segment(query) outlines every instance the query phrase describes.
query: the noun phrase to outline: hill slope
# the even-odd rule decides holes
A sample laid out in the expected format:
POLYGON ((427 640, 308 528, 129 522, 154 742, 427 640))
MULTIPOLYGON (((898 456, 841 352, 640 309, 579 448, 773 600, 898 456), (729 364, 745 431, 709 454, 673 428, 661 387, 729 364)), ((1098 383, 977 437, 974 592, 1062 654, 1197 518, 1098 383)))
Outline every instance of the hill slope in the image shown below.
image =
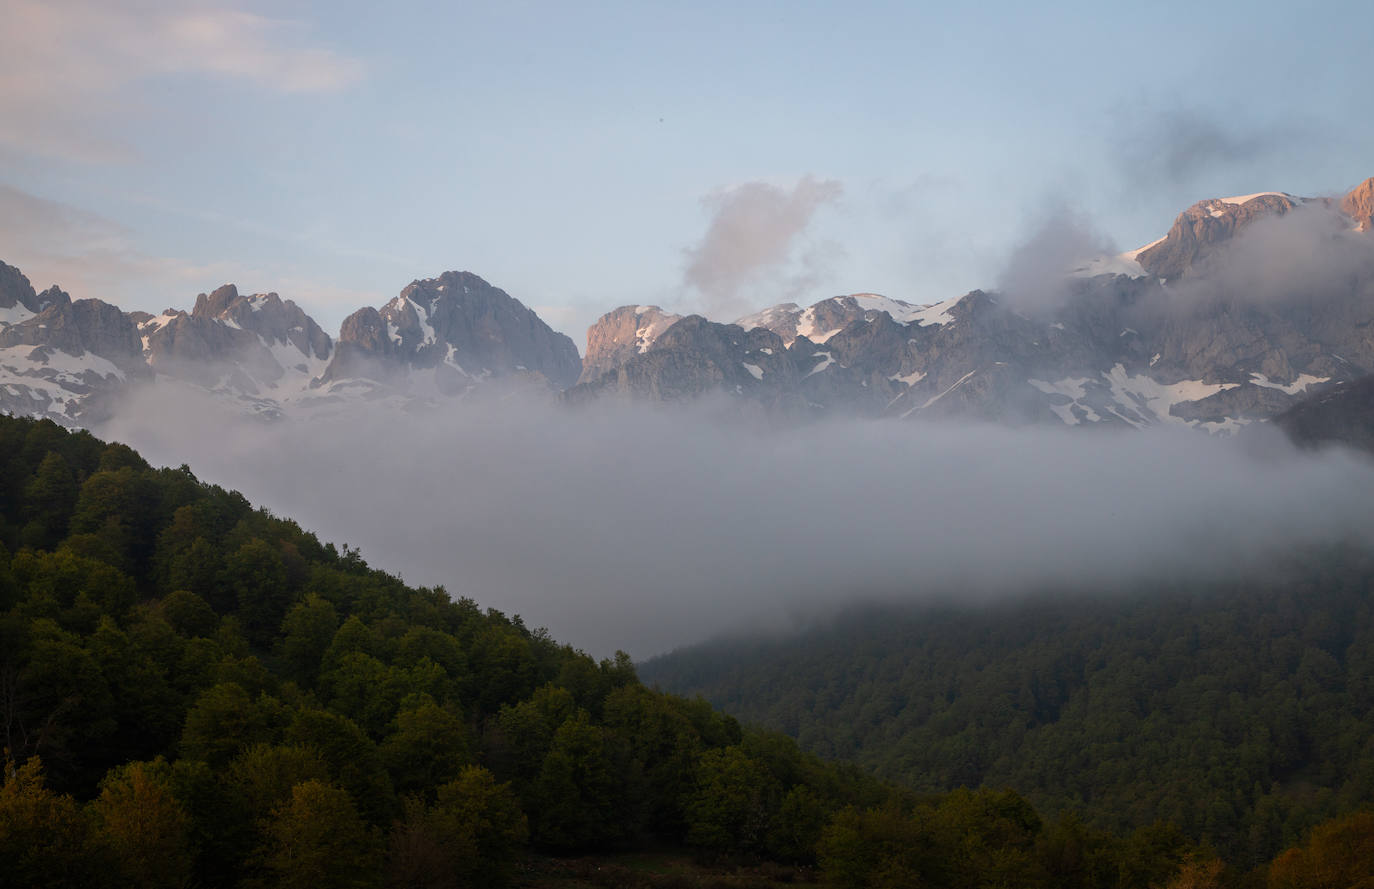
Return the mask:
POLYGON ((1178 584, 1124 594, 1012 602, 983 608, 919 607, 855 611, 794 638, 726 641, 679 651, 640 665, 644 678, 676 693, 699 694, 747 722, 787 732, 811 752, 856 760, 883 775, 925 789, 971 786, 1013 787, 1049 811, 1071 809, 1116 830, 1166 819, 1214 843, 1236 861, 1263 861, 1320 817, 1374 801, 1374 603, 1370 596, 1374 559, 1365 549, 1336 549, 1312 554, 1262 585, 1178 584))

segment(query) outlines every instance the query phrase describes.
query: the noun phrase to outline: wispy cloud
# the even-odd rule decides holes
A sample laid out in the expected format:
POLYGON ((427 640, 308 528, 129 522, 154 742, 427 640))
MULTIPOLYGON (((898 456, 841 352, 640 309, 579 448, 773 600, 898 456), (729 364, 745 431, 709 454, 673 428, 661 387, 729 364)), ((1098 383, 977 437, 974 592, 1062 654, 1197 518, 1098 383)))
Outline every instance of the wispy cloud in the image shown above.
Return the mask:
POLYGON ((137 107, 125 93, 129 86, 150 78, 170 76, 208 76, 245 82, 266 90, 285 93, 317 93, 341 89, 358 81, 365 74, 362 62, 312 42, 309 28, 296 22, 270 18, 220 5, 155 0, 139 3, 110 3, 99 0, 12 0, 5 5, 5 25, 0 30, 0 114, 7 123, 0 131, 0 143, 28 153, 85 161, 119 160, 129 152, 106 134, 110 120, 137 107))
POLYGON ((998 277, 997 287, 1007 301, 1021 312, 1045 312, 1058 308, 1067 294, 1068 272, 1075 264, 1116 252, 1112 242, 1094 226, 1086 216, 1067 204, 1051 201, 1045 213, 1031 232, 1012 252, 998 277))
POLYGON ((1110 141, 1113 155, 1123 175, 1134 189, 1155 186, 1192 186, 1222 172, 1232 173, 1270 160, 1288 150, 1313 139, 1316 126, 1312 121, 1289 118, 1276 122, 1250 119, 1235 112, 1224 114, 1181 105, 1176 107, 1123 109, 1112 116, 1110 141))
POLYGON ((703 200, 714 213, 701 242, 687 250, 684 283, 699 293, 709 316, 724 320, 754 309, 742 290, 796 263, 791 278, 784 283, 784 289, 801 290, 822 276, 827 255, 837 249, 832 245, 816 245, 799 251, 798 242, 819 209, 839 200, 844 191, 840 182, 805 176, 789 189, 756 180, 719 191, 703 200))
POLYGON ((0 183, 0 241, 5 255, 1 259, 20 268, 39 289, 55 283, 81 297, 90 296, 110 299, 110 291, 131 283, 172 282, 190 287, 225 272, 225 268, 146 254, 136 246, 131 230, 113 221, 65 203, 49 200, 0 183))
POLYGON ((258 268, 227 261, 202 262, 150 253, 141 248, 135 231, 97 213, 0 184, 0 259, 19 268, 39 290, 55 283, 77 298, 94 297, 115 303, 126 310, 141 309, 152 311, 167 307, 189 308, 194 294, 227 282, 236 282, 248 290, 273 290, 291 298, 326 325, 363 304, 376 304, 386 297, 370 291, 316 279, 289 268, 258 268))

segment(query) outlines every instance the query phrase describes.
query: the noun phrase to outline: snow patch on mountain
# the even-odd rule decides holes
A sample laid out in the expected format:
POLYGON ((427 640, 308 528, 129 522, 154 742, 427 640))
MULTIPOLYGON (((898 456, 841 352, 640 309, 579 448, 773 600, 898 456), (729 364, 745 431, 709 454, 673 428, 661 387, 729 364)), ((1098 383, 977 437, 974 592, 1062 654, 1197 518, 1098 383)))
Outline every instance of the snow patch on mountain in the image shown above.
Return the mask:
POLYGON ((646 315, 650 316, 648 321, 636 330, 636 351, 641 354, 647 351, 658 338, 683 316, 670 313, 665 313, 656 306, 637 306, 636 315, 641 317, 646 315))
POLYGON ((1220 392, 1239 387, 1238 383, 1219 383, 1211 384, 1198 380, 1184 380, 1171 384, 1162 384, 1147 376, 1129 374, 1122 364, 1116 363, 1110 371, 1103 374, 1110 386, 1113 397, 1119 405, 1135 410, 1138 414, 1142 410, 1149 415, 1136 419, 1117 413, 1121 418, 1138 427, 1148 425, 1151 416, 1158 422, 1195 425, 1193 421, 1174 416, 1171 411, 1174 405, 1198 400, 1220 392))
POLYGON ((1294 395, 1304 392, 1309 386, 1330 381, 1331 377, 1318 377, 1305 373, 1300 375, 1290 384, 1283 384, 1269 380, 1267 376, 1257 372, 1251 374, 1251 382, 1255 385, 1282 391, 1290 395, 1294 395))

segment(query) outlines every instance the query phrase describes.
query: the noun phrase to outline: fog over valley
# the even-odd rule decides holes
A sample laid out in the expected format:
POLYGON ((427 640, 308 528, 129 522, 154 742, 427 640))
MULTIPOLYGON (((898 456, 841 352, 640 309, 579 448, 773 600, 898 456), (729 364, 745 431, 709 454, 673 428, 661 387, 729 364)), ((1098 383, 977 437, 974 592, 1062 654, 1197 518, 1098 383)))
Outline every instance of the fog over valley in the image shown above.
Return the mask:
POLYGON ((155 463, 190 463, 199 478, 235 489, 328 540, 353 545, 373 565, 510 613, 600 657, 622 648, 641 658, 725 632, 753 628, 783 629, 851 601, 944 598, 966 601, 1064 588, 1111 591, 1138 580, 1220 576, 1264 570, 1265 558, 1285 547, 1369 537, 1374 529, 1374 465, 1350 452, 1300 452, 1268 426, 1229 439, 1178 428, 1090 432, 1040 427, 1018 429, 960 422, 829 421, 773 427, 740 418, 723 400, 673 407, 604 403, 573 410, 527 394, 490 394, 448 403, 442 412, 408 412, 361 402, 309 417, 263 423, 188 387, 159 382, 132 389, 97 434, 131 444, 155 463))

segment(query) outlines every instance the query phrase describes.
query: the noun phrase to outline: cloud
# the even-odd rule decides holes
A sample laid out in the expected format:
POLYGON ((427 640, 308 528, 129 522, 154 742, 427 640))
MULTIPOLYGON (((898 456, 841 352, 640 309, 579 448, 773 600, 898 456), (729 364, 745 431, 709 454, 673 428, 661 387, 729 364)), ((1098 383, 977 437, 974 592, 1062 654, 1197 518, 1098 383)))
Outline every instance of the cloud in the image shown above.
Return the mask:
POLYGON ((1374 237, 1351 230, 1351 219, 1323 200, 1301 205, 1283 215, 1272 215, 1256 220, 1206 257, 1183 279, 1171 287, 1174 307, 1198 306, 1205 308, 1220 303, 1286 308, 1313 306, 1342 297, 1342 305, 1357 306, 1368 303, 1357 294, 1364 290, 1367 299, 1374 284, 1374 237))
POLYGON ((1007 303, 1022 312, 1048 312, 1060 307, 1067 293, 1067 276, 1070 269, 1086 260, 1110 255, 1116 252, 1109 239, 1098 231, 1084 215, 1063 204, 1054 204, 1025 241, 1014 249, 998 277, 997 286, 1007 303))
MULTIPOLYGON (((807 175, 789 189, 756 180, 715 193, 703 201, 714 213, 700 244, 686 250, 685 284, 699 292, 707 314, 717 318, 732 318, 757 308, 742 291, 793 264, 798 242, 819 209, 840 199, 844 187, 836 180, 820 180, 807 175)), ((782 283, 790 292, 802 292, 823 276, 827 253, 837 249, 832 245, 817 245, 803 252, 800 269, 782 283)))
POLYGON ((367 560, 414 583, 437 584, 550 629, 554 637, 602 655, 622 647, 641 657, 733 630, 781 625, 853 601, 950 597, 967 600, 1057 589, 1110 591, 1130 582, 1264 571, 1267 558, 1287 547, 1357 537, 1367 541, 1374 526, 1374 465, 1350 455, 1298 453, 1267 427, 1253 440, 1221 440, 1188 430, 1099 431, 894 422, 830 422, 772 431, 724 420, 706 404, 687 409, 601 404, 577 412, 517 397, 468 398, 429 413, 395 412, 375 403, 331 408, 335 413, 265 425, 180 388, 161 386, 135 392, 96 433, 126 441, 160 464, 188 462, 201 478, 240 489, 255 502, 299 521, 328 540, 360 546, 367 560))
POLYGON ((1153 109, 1135 107, 1112 114, 1111 147, 1120 170, 1135 191, 1155 185, 1189 186, 1220 173, 1234 175, 1238 169, 1265 161, 1312 138, 1311 122, 1300 125, 1292 120, 1281 123, 1263 123, 1246 120, 1234 111, 1223 113, 1188 107, 1153 109))
POLYGON ((80 297, 89 296, 111 299, 111 291, 132 284, 172 283, 189 287, 227 272, 227 266, 198 264, 172 258, 151 256, 136 248, 131 231, 111 220, 64 203, 48 200, 0 183, 0 242, 6 251, 3 260, 20 268, 39 290, 54 283, 80 297))
POLYGON ((7 124, 0 131, 0 143, 25 152, 90 162, 125 159, 129 151, 106 135, 114 121, 142 111, 125 91, 133 84, 155 77, 209 76, 248 83, 265 90, 286 93, 315 93, 341 89, 359 81, 365 72, 360 61, 311 43, 306 28, 298 23, 264 17, 219 5, 158 0, 138 3, 110 3, 99 0, 14 0, 6 5, 4 29, 0 29, 0 114, 7 124))
POLYGON ((238 282, 251 292, 255 281, 297 302, 326 326, 362 305, 375 305, 390 296, 299 274, 289 268, 256 268, 226 261, 204 262, 149 254, 140 248, 136 232, 99 214, 0 184, 0 260, 19 268, 38 290, 56 284, 77 298, 98 298, 117 304, 126 311, 137 309, 155 312, 167 307, 190 308, 195 294, 227 282, 238 282))

